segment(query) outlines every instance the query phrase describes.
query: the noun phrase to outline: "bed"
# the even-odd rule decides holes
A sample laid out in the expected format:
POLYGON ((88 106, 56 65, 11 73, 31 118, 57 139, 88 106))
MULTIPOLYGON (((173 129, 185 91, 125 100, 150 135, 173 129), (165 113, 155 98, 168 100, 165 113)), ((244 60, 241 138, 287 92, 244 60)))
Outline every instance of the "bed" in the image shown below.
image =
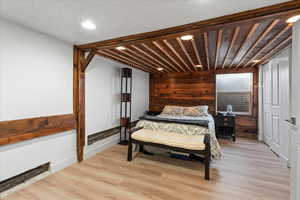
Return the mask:
POLYGON ((141 127, 152 130, 157 131, 173 132, 181 135, 185 135, 192 136, 210 134, 211 149, 211 153, 213 157, 217 159, 221 157, 221 149, 215 134, 215 125, 213 116, 209 114, 205 116, 194 117, 186 116, 175 116, 171 115, 161 114, 162 115, 152 116, 146 115, 140 118, 139 122, 137 123, 136 127, 141 127))
MULTIPOLYGON (((221 158, 221 149, 216 137, 213 117, 208 112, 185 115, 184 109, 188 109, 191 107, 179 107, 181 111, 167 112, 165 108, 161 115, 154 116, 146 115, 141 117, 134 130, 130 134, 130 146, 133 143, 138 144, 143 148, 143 144, 161 147, 164 148, 169 148, 183 152, 199 154, 204 155, 206 159, 209 159, 206 164, 206 168, 209 167, 209 163, 211 156, 214 158, 221 158)), ((128 148, 128 160, 131 161, 132 146, 128 148)), ((209 179, 209 175, 206 175, 206 179, 209 179)))

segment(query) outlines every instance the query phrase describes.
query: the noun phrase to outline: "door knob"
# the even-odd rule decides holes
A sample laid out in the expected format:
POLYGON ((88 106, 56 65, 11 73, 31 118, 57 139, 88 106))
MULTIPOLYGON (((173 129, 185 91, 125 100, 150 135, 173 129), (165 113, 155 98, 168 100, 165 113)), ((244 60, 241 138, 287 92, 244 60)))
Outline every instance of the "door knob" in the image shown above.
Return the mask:
POLYGON ((294 117, 289 118, 291 119, 284 120, 290 123, 291 124, 296 125, 296 118, 294 117))

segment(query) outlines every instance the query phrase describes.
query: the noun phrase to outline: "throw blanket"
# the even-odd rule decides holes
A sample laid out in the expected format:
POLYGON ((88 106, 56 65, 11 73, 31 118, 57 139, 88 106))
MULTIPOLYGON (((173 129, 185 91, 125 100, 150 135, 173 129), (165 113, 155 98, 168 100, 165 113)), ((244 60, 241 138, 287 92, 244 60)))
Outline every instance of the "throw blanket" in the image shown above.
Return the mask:
POLYGON ((161 130, 161 131, 177 133, 183 135, 194 135, 192 136, 199 135, 210 134, 211 138, 211 153, 214 158, 221 158, 221 149, 215 135, 214 119, 211 115, 198 117, 194 118, 193 117, 177 116, 158 115, 157 117, 153 116, 147 116, 141 117, 139 122, 137 123, 136 127, 143 127, 143 128, 157 131, 161 130))
POLYGON ((184 124, 196 125, 206 127, 208 127, 209 121, 207 120, 199 119, 195 118, 195 119, 171 118, 165 117, 162 115, 156 116, 146 115, 142 117, 140 117, 140 120, 147 120, 159 122, 179 123, 184 124))

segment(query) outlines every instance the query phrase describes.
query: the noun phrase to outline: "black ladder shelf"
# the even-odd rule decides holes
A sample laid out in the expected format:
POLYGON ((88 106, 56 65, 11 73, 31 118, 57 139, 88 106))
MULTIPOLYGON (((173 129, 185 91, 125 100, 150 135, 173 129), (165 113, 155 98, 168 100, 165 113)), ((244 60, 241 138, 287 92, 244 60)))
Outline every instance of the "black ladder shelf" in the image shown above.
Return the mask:
POLYGON ((120 140, 119 144, 123 145, 127 145, 129 137, 128 133, 130 126, 131 122, 131 118, 132 96, 132 69, 128 68, 121 68, 121 87, 120 108, 120 140))

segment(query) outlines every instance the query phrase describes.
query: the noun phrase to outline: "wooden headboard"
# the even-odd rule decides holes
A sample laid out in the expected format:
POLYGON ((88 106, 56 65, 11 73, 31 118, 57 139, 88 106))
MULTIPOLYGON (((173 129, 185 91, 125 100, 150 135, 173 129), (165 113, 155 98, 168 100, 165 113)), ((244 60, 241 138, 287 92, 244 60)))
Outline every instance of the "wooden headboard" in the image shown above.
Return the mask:
POLYGON ((211 113, 215 111, 215 75, 210 72, 202 72, 201 74, 197 73, 177 73, 161 75, 150 75, 150 111, 160 112, 166 105, 189 106, 207 105, 211 113))
POLYGON ((254 83, 253 94, 253 108, 251 116, 238 116, 236 119, 236 128, 238 136, 254 137, 255 139, 257 132, 258 99, 258 75, 257 68, 249 68, 235 69, 224 70, 217 70, 193 72, 161 74, 150 75, 150 111, 155 112, 161 112, 165 105, 191 106, 202 105, 209 105, 209 112, 213 114, 215 111, 215 75, 218 73, 230 73, 249 72, 253 72, 254 83))

